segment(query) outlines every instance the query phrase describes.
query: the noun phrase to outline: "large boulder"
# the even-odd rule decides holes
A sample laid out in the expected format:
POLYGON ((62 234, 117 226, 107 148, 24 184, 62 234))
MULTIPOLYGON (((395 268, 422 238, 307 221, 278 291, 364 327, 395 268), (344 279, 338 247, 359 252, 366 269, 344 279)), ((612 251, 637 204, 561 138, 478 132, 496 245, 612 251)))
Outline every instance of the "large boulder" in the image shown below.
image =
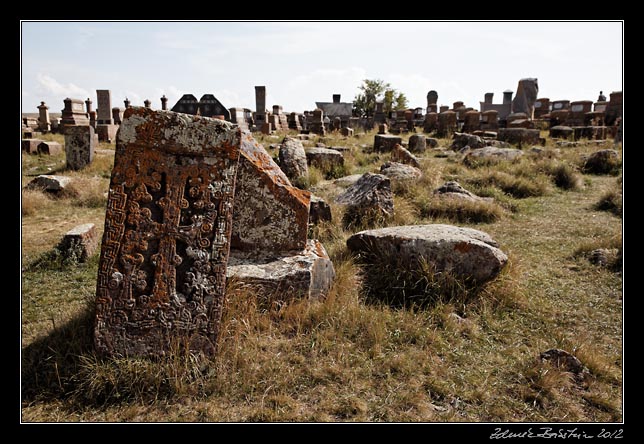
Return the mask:
POLYGON ((394 208, 393 195, 391 188, 391 182, 389 178, 380 174, 365 173, 356 183, 350 186, 341 194, 336 197, 336 202, 347 206, 346 213, 358 217, 362 215, 372 215, 377 214, 383 216, 389 216, 393 215, 394 208))
POLYGON ((486 142, 480 137, 476 135, 464 133, 454 133, 453 141, 450 149, 457 151, 467 146, 473 149, 481 148, 486 146, 486 142))
POLYGON ((425 261, 432 266, 436 272, 447 272, 459 279, 480 284, 489 281, 497 276, 507 263, 508 258, 504 252, 499 249, 499 245, 487 233, 473 229, 441 224, 401 226, 362 231, 351 236, 347 241, 347 246, 352 252, 361 254, 368 259, 377 260, 396 257, 400 266, 406 269, 418 269, 420 261, 425 261))
POLYGON ((418 168, 411 165, 408 165, 396 162, 387 162, 380 167, 380 173, 388 177, 393 180, 404 181, 412 180, 416 180, 422 177, 422 171, 418 168))
POLYGON ((505 160, 510 161, 521 157, 524 153, 520 149, 489 147, 485 147, 469 151, 466 155, 463 161, 468 166, 480 161, 498 161, 505 160))
POLYGON ((282 142, 279 151, 279 166, 289 179, 296 180, 302 177, 308 177, 308 172, 307 157, 303 146, 300 140, 287 137, 285 137, 282 142))
POLYGON ((420 164, 418 160, 411 152, 404 148, 400 144, 396 144, 392 150, 391 155, 391 160, 395 162, 406 164, 410 165, 417 168, 420 168, 420 164))

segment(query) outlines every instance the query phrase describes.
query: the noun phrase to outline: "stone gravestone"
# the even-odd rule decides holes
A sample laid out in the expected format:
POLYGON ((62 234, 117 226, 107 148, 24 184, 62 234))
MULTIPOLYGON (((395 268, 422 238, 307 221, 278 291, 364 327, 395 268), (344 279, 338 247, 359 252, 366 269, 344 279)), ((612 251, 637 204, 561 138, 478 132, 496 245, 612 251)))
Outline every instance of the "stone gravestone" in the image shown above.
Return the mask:
POLYGON ((519 81, 515 97, 512 102, 512 113, 527 113, 528 119, 532 120, 534 117, 534 105, 537 98, 539 88, 538 87, 538 80, 535 78, 524 78, 519 81))
POLYGON ((85 112, 84 102, 79 99, 66 98, 64 101, 64 108, 61 112, 61 124, 66 127, 70 125, 89 125, 89 116, 85 112))
POLYGON ((41 101, 41 105, 37 107, 39 111, 38 125, 38 129, 42 132, 47 132, 51 131, 51 124, 49 114, 49 108, 44 101, 41 101))
POLYGON ((90 126, 68 126, 65 130, 65 142, 66 168, 74 170, 79 170, 90 164, 93 160, 95 148, 97 143, 95 138, 94 129, 90 126))
POLYGON ((435 113, 438 111, 437 107, 437 103, 438 95, 436 91, 432 90, 430 90, 427 95, 427 107, 426 112, 429 113, 435 113))
POLYGON ((98 135, 100 141, 110 142, 114 140, 119 126, 114 124, 111 102, 111 94, 110 90, 97 90, 97 99, 98 103, 96 132, 98 135))
POLYGON ((95 333, 95 345, 101 354, 131 356, 157 356, 167 354, 176 344, 211 356, 215 351, 224 295, 227 263, 229 255, 235 182, 239 162, 241 131, 230 123, 204 118, 142 108, 128 108, 118 135, 114 167, 111 178, 98 276, 95 333))

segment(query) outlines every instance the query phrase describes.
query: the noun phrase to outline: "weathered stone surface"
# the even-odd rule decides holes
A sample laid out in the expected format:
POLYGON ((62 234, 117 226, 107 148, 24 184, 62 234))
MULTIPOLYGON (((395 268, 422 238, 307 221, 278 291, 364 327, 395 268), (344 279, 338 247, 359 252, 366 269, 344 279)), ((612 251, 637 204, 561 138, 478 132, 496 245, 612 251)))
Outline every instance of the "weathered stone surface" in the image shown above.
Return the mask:
POLYGON ((427 143, 426 139, 427 139, 424 135, 420 134, 414 134, 409 137, 408 148, 411 153, 423 153, 426 151, 427 143))
POLYGON ((61 114, 61 124, 66 128, 68 126, 84 126, 89 125, 88 113, 86 113, 84 102, 80 99, 65 98, 64 101, 64 108, 61 114))
POLYGON ((600 150, 593 153, 587 158, 582 169, 586 172, 598 174, 607 174, 612 173, 615 169, 619 167, 620 163, 619 153, 616 150, 607 149, 603 150, 600 150))
POLYGON ((73 258, 80 262, 84 262, 92 256, 97 249, 99 237, 95 226, 92 222, 74 227, 67 232, 59 244, 58 248, 66 258, 73 258))
POLYGON ((383 175, 379 174, 365 173, 356 183, 350 186, 341 194, 336 197, 336 202, 347 206, 352 212, 358 214, 374 211, 385 216, 393 215, 394 207, 393 196, 390 179, 383 175))
POLYGON ((565 126, 558 125, 550 128, 549 133, 550 138, 560 138, 565 139, 572 138, 574 133, 573 128, 565 126))
POLYGON ((363 175, 361 174, 355 174, 353 175, 345 176, 337 179, 333 182, 334 184, 339 186, 346 187, 350 186, 356 183, 363 175))
POLYGON ((38 144, 37 149, 38 154, 49 155, 57 155, 62 153, 63 149, 60 143, 52 141, 44 141, 38 144))
POLYGON ((354 130, 351 128, 346 127, 342 127, 340 130, 341 135, 345 137, 352 137, 354 134, 354 130))
POLYGON ((306 154, 301 141, 289 137, 285 137, 282 142, 280 147, 279 154, 280 167, 289 179, 295 180, 301 177, 308 177, 308 168, 306 154))
POLYGON ((447 111, 442 112, 438 115, 437 132, 437 137, 450 137, 457 129, 457 116, 456 112, 447 110, 447 111))
POLYGON ((508 257, 498 248, 498 244, 487 233, 472 229, 440 224, 401 226, 362 231, 351 236, 347 241, 347 246, 352 252, 385 255, 395 255, 400 259, 402 265, 413 269, 418 266, 418 261, 422 259, 434 266, 436 271, 453 273, 457 278, 471 280, 478 283, 484 283, 496 277, 507 263, 508 257))
POLYGON ((501 128, 497 134, 498 140, 505 141, 520 147, 525 144, 527 145, 539 144, 543 142, 540 138, 540 131, 536 129, 514 128, 501 128))
POLYGON ((21 150, 27 153, 32 154, 37 154, 38 152, 38 145, 43 142, 41 139, 29 138, 27 139, 22 139, 21 142, 21 150))
POLYGON ((434 148, 436 148, 438 145, 438 141, 436 138, 426 137, 426 143, 429 147, 434 148))
POLYGON ((28 186, 29 188, 38 189, 49 192, 59 192, 63 190, 68 185, 72 182, 72 178, 67 176, 55 175, 39 175, 29 182, 28 186))
POLYGON ((315 147, 313 148, 309 148, 305 150, 306 159, 309 166, 314 166, 325 172, 329 171, 344 164, 344 159, 342 153, 336 150, 327 148, 315 147))
POLYGON ((270 300, 289 300, 293 298, 306 298, 310 300, 318 300, 324 298, 328 293, 335 277, 335 271, 326 251, 320 242, 314 240, 308 240, 305 250, 283 253, 267 251, 260 255, 241 252, 233 250, 230 256, 226 273, 228 278, 257 292, 261 297, 270 300))
POLYGON ((404 164, 396 162, 387 162, 381 166, 380 171, 381 174, 386 176, 393 180, 403 181, 412 180, 416 180, 422 177, 422 171, 418 168, 411 165, 404 164))
POLYGON ((475 201, 486 200, 490 201, 493 199, 487 198, 482 198, 476 195, 465 189, 456 181, 449 181, 446 182, 438 188, 434 190, 434 194, 439 196, 442 198, 452 198, 471 201, 475 201))
POLYGON ((585 376, 589 374, 588 368, 583 365, 579 359, 568 352, 560 349, 550 349, 540 354, 540 359, 543 361, 550 361, 556 367, 561 368, 565 371, 572 373, 579 377, 585 376))
POLYGON ((120 126, 113 124, 98 124, 96 127, 96 133, 100 142, 113 143, 115 140, 117 131, 120 126))
POLYGON ((486 146, 486 142, 480 137, 475 135, 456 132, 458 133, 454 133, 453 141, 451 145, 451 149, 458 151, 468 145, 472 149, 482 148, 486 146))
POLYGON ((321 198, 312 194, 310 199, 309 222, 311 224, 316 224, 322 221, 332 221, 332 215, 331 208, 327 202, 321 198))
POLYGON ((74 170, 79 170, 85 167, 91 163, 94 157, 94 151, 96 147, 96 142, 94 130, 91 126, 68 126, 65 130, 65 142, 66 168, 74 170))
POLYGON ((192 350, 213 354, 218 334, 225 288, 226 266, 229 254, 235 181, 239 161, 241 132, 235 125, 219 120, 171 112, 131 107, 126 110, 117 138, 114 166, 111 177, 97 282, 95 345, 100 354, 131 356, 157 356, 167 354, 175 342, 192 350))
POLYGON ((485 147, 469 151, 466 155, 463 161, 467 164, 482 160, 513 160, 525 154, 520 149, 489 147, 485 147))
POLYGON ((395 162, 406 164, 413 166, 420 169, 420 163, 417 158, 406 149, 401 146, 400 144, 396 144, 391 152, 391 160, 395 162))
POLYGON ((378 134, 374 136, 374 145, 373 150, 376 152, 388 152, 392 150, 396 144, 402 144, 402 139, 401 137, 388 134, 378 134))
POLYGON ((525 113, 529 119, 533 119, 534 115, 534 105, 538 96, 538 78, 524 78, 519 81, 516 94, 512 102, 512 111, 515 113, 525 113))
POLYGON ((231 244, 232 248, 249 251, 266 249, 273 251, 302 249, 306 246, 310 193, 292 186, 288 178, 261 145, 256 142, 250 134, 244 133, 241 140, 240 159, 234 202, 231 244))

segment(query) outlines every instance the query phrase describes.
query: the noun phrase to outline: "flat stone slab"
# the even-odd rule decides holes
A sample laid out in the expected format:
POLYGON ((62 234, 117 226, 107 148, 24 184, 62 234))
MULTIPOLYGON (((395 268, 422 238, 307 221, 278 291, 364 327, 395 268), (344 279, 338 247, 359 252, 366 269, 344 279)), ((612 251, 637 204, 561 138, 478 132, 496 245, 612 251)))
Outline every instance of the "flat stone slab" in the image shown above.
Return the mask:
POLYGON ((387 162, 381 166, 380 171, 381 174, 386 176, 393 180, 405 181, 412 180, 416 180, 422 177, 422 171, 418 168, 414 166, 396 162, 387 162))
POLYGON ((463 162, 467 164, 479 160, 513 160, 523 156, 524 152, 518 149, 509 148, 485 147, 472 150, 467 153, 463 162))
POLYGON ((386 134, 376 134, 374 137, 374 143, 373 150, 376 152, 388 152, 392 150, 396 144, 402 144, 402 137, 386 134))
POLYGON ((415 269, 421 258, 434 266, 437 272, 450 272, 459 278, 468 279, 481 283, 488 281, 496 277, 507 263, 508 257, 499 249, 499 245, 487 233, 473 229, 441 224, 431 224, 429 225, 398 226, 362 231, 351 236, 347 241, 348 248, 354 253, 363 253, 376 258, 386 255, 399 258, 403 266, 415 269))
POLYGON ((322 244, 316 240, 308 240, 305 250, 276 253, 268 251, 264 253, 251 253, 232 250, 226 272, 227 278, 244 286, 250 287, 263 297, 272 300, 290 300, 296 298, 303 298, 311 300, 320 300, 327 296, 335 277, 335 271, 332 263, 322 244))
POLYGON ((29 182, 28 187, 34 189, 40 189, 44 191, 51 192, 59 192, 63 190, 68 185, 72 182, 72 178, 67 176, 57 175, 39 175, 29 182))
POLYGON ((319 147, 314 147, 312 148, 307 148, 305 151, 306 158, 309 166, 314 166, 323 170, 323 171, 334 167, 344 165, 344 159, 342 153, 334 149, 319 147))
POLYGON ((27 152, 25 153, 33 154, 37 154, 38 150, 38 145, 44 141, 40 139, 30 138, 26 138, 21 140, 21 150, 27 152))
POLYGON ((61 144, 57 142, 49 141, 44 141, 39 143, 37 147, 37 153, 47 155, 57 155, 63 153, 63 148, 61 144))

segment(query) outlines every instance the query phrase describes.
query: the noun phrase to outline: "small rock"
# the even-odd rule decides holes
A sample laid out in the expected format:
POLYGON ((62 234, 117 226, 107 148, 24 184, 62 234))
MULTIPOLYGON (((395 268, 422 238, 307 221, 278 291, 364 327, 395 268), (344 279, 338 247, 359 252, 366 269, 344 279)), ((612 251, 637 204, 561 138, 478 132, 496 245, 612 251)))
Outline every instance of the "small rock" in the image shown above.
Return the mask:
POLYGON ((414 134, 409 137, 408 148, 411 153, 424 153, 426 150, 427 144, 425 136, 420 134, 414 134))
POLYGON ((475 135, 464 133, 460 133, 456 132, 458 133, 454 133, 453 141, 450 149, 457 151, 466 146, 468 146, 473 149, 481 148, 486 146, 486 142, 480 137, 475 135))
POLYGON ((618 249, 596 249, 589 252, 588 259, 590 263, 604 267, 608 265, 612 262, 616 260, 618 253, 619 255, 618 249))
POLYGON ((75 227, 67 232, 59 244, 58 249, 63 252, 63 255, 68 258, 74 258, 80 262, 84 262, 94 254, 98 246, 98 233, 93 223, 87 223, 75 227))
POLYGON ((426 145, 432 148, 436 148, 438 145, 438 141, 436 138, 426 137, 426 145))
POLYGON ((469 165, 479 160, 513 160, 525 154, 519 149, 488 147, 475 149, 468 153, 463 160, 465 164, 469 165))
POLYGON ((619 167, 620 163, 619 154, 616 150, 606 149, 597 151, 591 154, 586 160, 583 168, 584 172, 596 174, 611 174, 619 167))
POLYGON ((344 159, 342 153, 333 149, 318 147, 310 148, 305 151, 306 158, 309 166, 314 166, 325 172, 329 171, 344 164, 344 159))
POLYGON ((295 180, 301 177, 308 177, 308 168, 306 154, 301 141, 287 137, 286 136, 283 140, 279 150, 279 163, 280 167, 288 177, 290 180, 295 180))
POLYGON ((540 359, 543 361, 550 361, 557 367, 581 377, 589 374, 589 370, 583 365, 579 359, 568 352, 560 349, 550 349, 540 354, 540 359))
POLYGON ((420 169, 420 163, 417 158, 406 149, 401 146, 400 144, 396 144, 393 148, 391 154, 391 159, 392 161, 410 165, 420 169))
POLYGON ((391 183, 389 178, 380 174, 365 173, 357 182, 349 187, 343 193, 336 197, 336 202, 340 204, 347 205, 352 212, 362 213, 366 213, 374 210, 378 213, 388 216, 393 215, 394 208, 393 195, 391 188, 391 183))
POLYGON ((44 191, 56 193, 63 191, 67 185, 68 185, 72 182, 72 178, 67 176, 55 175, 39 175, 29 182, 27 187, 33 189, 40 189, 44 191))
POLYGON ((438 188, 434 190, 434 194, 438 195, 444 198, 456 198, 464 200, 473 201, 484 200, 491 201, 494 199, 488 198, 482 198, 463 188, 458 182, 454 181, 448 181, 442 185, 438 188))
POLYGON ((420 169, 413 166, 400 163, 396 162, 387 162, 380 167, 380 173, 388 177, 393 180, 399 180, 403 181, 410 180, 416 180, 422 177, 422 172, 420 169))

